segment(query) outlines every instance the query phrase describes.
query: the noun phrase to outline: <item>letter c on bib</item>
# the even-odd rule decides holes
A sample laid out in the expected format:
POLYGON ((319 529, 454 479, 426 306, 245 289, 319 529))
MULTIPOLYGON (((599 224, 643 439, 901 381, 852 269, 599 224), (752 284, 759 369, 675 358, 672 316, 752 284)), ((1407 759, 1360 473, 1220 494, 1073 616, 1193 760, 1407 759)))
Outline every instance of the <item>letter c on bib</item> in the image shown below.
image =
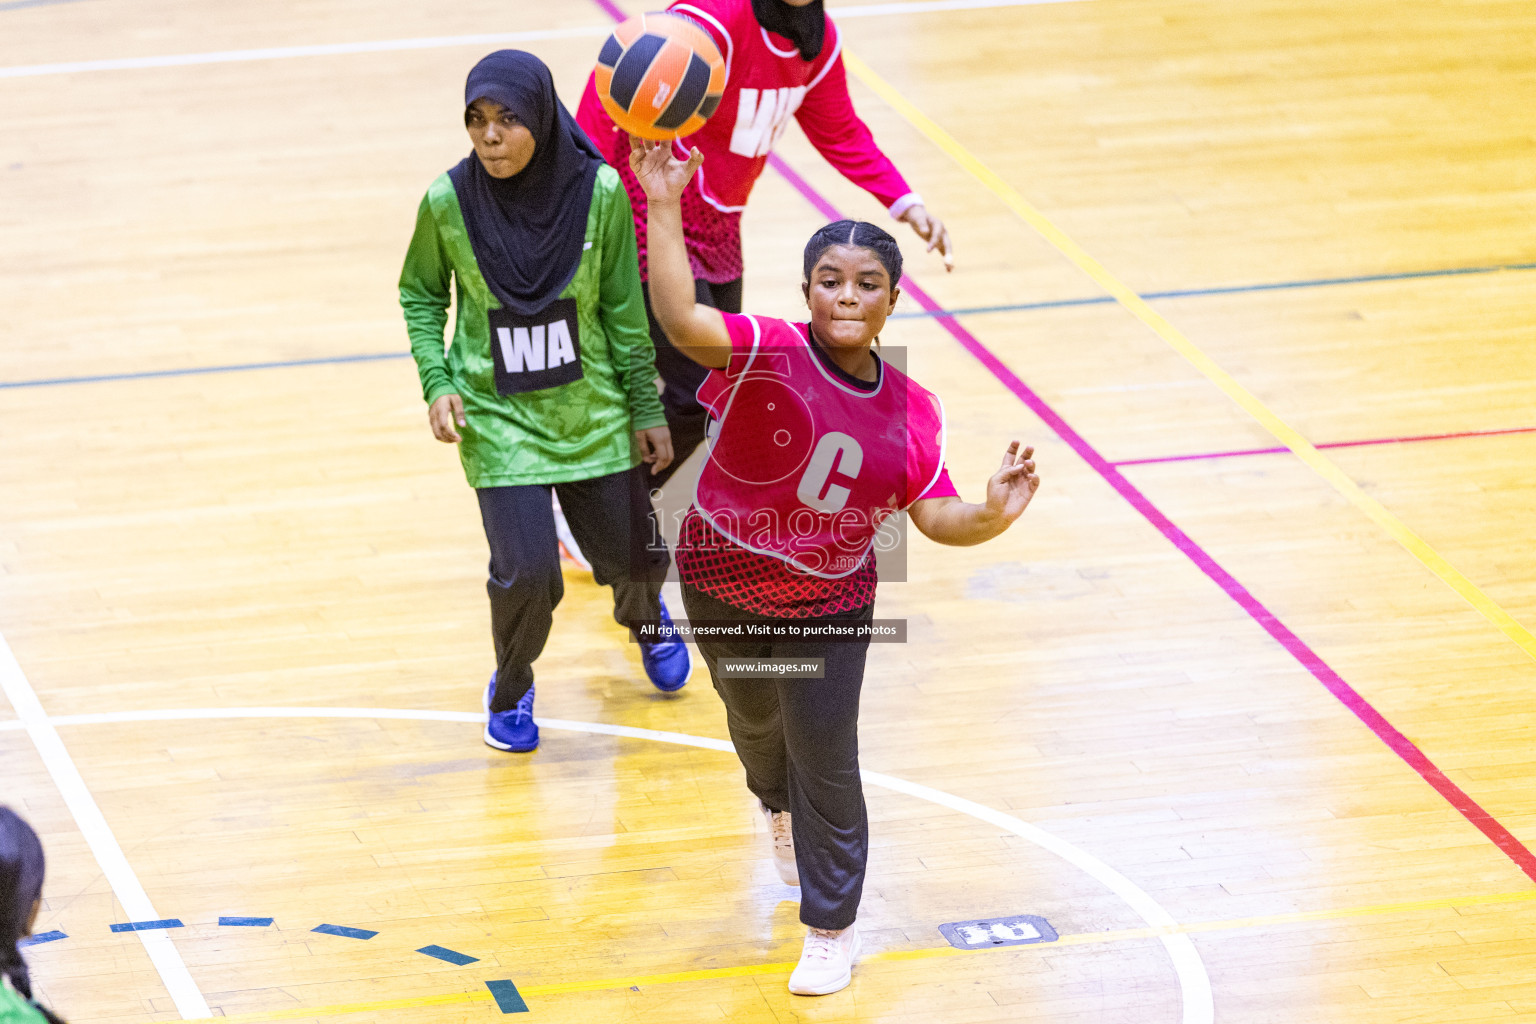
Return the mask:
POLYGON ((851 494, 850 488, 828 482, 834 471, 850 481, 858 475, 862 464, 862 449, 854 438, 844 433, 833 431, 824 435, 818 442, 797 487, 797 496, 805 505, 826 513, 836 513, 845 506, 851 494))

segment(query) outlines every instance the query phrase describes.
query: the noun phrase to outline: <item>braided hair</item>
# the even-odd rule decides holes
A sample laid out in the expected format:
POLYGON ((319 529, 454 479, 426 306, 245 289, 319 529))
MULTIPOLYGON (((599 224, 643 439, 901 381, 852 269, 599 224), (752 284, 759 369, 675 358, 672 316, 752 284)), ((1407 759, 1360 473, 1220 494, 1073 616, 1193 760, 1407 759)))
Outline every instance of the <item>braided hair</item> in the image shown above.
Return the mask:
POLYGON ((810 282, 816 263, 828 249, 840 245, 862 247, 873 253, 890 276, 890 284, 894 288, 900 280, 902 271, 902 255, 895 238, 875 224, 844 219, 827 224, 812 235, 804 250, 804 281, 810 282))

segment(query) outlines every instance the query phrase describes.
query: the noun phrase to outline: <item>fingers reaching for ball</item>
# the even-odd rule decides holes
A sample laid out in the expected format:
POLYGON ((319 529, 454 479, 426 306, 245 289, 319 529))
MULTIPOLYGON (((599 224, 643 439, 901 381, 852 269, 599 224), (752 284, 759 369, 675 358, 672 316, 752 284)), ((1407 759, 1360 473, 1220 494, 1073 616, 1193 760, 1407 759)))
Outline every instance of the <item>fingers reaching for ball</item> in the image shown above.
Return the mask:
POLYGON ((630 165, 649 202, 665 203, 679 201, 684 188, 703 161, 703 154, 695 147, 691 149, 687 161, 680 161, 674 155, 671 142, 645 139, 630 135, 630 165))

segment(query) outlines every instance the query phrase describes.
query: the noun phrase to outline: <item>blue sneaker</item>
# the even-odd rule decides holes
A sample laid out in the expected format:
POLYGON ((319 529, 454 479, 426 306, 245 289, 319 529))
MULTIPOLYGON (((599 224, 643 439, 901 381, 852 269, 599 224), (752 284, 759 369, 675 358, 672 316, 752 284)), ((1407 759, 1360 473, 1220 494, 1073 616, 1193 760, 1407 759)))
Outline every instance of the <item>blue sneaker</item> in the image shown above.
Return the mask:
POLYGON ((484 696, 484 705, 488 718, 483 738, 487 745, 500 750, 518 752, 527 752, 536 749, 539 743, 539 730, 532 717, 534 688, 531 684, 528 691, 511 711, 491 713, 490 708, 496 685, 494 672, 484 696))
MULTIPOLYGON (((673 638, 640 643, 643 664, 649 679, 657 689, 666 692, 674 692, 686 685, 693 668, 692 656, 685 641, 673 638)), ((665 603, 658 596, 662 637, 672 636, 672 621, 665 603)))

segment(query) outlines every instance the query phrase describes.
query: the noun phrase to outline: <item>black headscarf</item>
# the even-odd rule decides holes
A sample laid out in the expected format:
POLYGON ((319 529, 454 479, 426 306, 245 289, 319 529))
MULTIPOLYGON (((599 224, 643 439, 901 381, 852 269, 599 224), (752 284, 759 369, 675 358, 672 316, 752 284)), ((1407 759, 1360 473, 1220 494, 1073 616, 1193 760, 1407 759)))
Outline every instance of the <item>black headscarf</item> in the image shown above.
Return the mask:
POLYGON ((781 0, 752 0, 753 11, 757 21, 765 29, 792 41, 799 51, 801 58, 809 63, 821 53, 824 41, 826 17, 822 0, 815 0, 803 7, 795 7, 781 0))
POLYGON ((527 167, 505 180, 491 177, 474 152, 449 171, 478 266, 490 289, 503 306, 529 316, 553 302, 574 277, 584 252, 585 232, 595 178, 604 161, 598 151, 558 99, 550 71, 537 56, 518 50, 499 50, 482 59, 469 73, 465 93, 466 108, 482 97, 511 110, 532 135, 537 148, 527 167))
POLYGON ((41 894, 44 872, 44 854, 38 835, 27 823, 7 807, 0 807, 0 974, 8 975, 14 988, 25 997, 31 998, 30 978, 18 944, 25 930, 33 908, 41 894))

